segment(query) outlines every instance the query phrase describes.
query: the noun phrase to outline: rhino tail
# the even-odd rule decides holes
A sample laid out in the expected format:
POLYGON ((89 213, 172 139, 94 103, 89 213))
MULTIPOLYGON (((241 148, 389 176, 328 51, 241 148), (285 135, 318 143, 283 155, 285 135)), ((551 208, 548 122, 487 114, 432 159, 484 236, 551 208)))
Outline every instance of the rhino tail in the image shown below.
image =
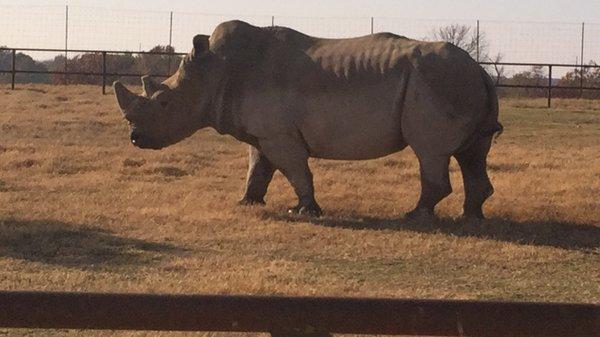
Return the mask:
POLYGON ((493 135, 496 140, 503 132, 504 128, 502 124, 498 121, 499 109, 499 105, 496 87, 491 77, 484 68, 481 68, 482 74, 487 92, 488 100, 488 113, 481 126, 479 132, 481 136, 488 136, 493 135))

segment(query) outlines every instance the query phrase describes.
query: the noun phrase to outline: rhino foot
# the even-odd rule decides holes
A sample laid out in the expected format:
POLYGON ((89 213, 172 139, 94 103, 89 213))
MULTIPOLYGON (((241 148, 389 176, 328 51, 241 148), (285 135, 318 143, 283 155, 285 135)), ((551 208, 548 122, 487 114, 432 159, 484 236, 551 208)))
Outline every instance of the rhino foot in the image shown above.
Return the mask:
POLYGON ((426 208, 422 208, 420 207, 408 212, 405 216, 405 220, 412 221, 410 220, 430 219, 435 217, 434 212, 435 211, 426 208))
POLYGON ((259 199, 258 199, 247 197, 245 197, 238 201, 238 205, 245 206, 264 205, 266 204, 263 198, 259 199))
POLYGON ((300 204, 292 208, 288 209, 288 214, 301 215, 306 216, 317 217, 321 216, 323 212, 319 206, 316 202, 312 202, 312 203, 304 205, 300 204))
POLYGON ((466 224, 475 225, 480 225, 484 222, 485 218, 481 213, 476 214, 470 213, 464 213, 464 214, 460 216, 457 220, 466 224))
POLYGON ((479 207, 465 207, 465 211, 464 211, 462 216, 460 216, 464 219, 475 219, 484 220, 485 218, 480 204, 479 207))

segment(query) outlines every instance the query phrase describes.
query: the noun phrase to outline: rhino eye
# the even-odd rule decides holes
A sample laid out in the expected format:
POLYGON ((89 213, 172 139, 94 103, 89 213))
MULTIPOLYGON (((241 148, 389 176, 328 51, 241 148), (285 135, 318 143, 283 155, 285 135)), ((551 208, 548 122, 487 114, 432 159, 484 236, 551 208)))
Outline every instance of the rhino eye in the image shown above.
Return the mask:
POLYGON ((168 104, 168 102, 166 101, 159 101, 159 105, 160 104, 162 108, 166 108, 168 104))

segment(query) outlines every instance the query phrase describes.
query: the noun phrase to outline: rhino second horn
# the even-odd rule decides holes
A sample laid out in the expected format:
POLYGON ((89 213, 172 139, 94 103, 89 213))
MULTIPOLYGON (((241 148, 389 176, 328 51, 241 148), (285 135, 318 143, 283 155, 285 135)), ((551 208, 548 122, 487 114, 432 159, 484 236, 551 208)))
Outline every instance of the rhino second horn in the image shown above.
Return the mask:
POLYGON ((117 81, 113 85, 118 104, 122 111, 126 110, 137 98, 137 95, 128 90, 124 85, 117 81))
POLYGON ((151 97, 154 93, 160 89, 160 87, 150 76, 146 75, 141 77, 142 85, 143 83, 144 93, 146 97, 151 97))

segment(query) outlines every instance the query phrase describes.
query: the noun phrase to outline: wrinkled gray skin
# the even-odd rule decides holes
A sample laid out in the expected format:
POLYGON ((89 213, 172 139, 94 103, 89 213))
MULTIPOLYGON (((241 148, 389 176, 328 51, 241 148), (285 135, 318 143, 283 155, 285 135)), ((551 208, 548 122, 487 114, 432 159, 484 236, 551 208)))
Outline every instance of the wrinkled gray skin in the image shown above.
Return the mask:
POLYGON ((133 94, 117 81, 114 85, 118 103, 131 126, 131 142, 139 148, 159 149, 178 142, 204 127, 211 127, 250 145, 249 166, 246 191, 241 204, 262 204, 274 171, 279 169, 290 182, 300 201, 290 212, 320 216, 321 210, 314 197, 313 177, 307 161, 309 157, 344 160, 361 160, 381 157, 411 146, 419 160, 422 187, 420 199, 409 217, 433 213, 435 204, 451 193, 448 163, 453 155, 461 166, 466 194, 463 213, 467 217, 483 218, 482 204, 494 192, 486 172, 486 159, 494 133, 503 130, 498 121, 498 103, 493 83, 485 71, 464 51, 450 44, 417 41, 387 33, 349 39, 318 39, 284 27, 259 28, 240 21, 231 21, 220 24, 211 36, 197 35, 193 41, 193 50, 182 62, 176 74, 159 85, 143 77, 144 91, 142 95, 133 94))

